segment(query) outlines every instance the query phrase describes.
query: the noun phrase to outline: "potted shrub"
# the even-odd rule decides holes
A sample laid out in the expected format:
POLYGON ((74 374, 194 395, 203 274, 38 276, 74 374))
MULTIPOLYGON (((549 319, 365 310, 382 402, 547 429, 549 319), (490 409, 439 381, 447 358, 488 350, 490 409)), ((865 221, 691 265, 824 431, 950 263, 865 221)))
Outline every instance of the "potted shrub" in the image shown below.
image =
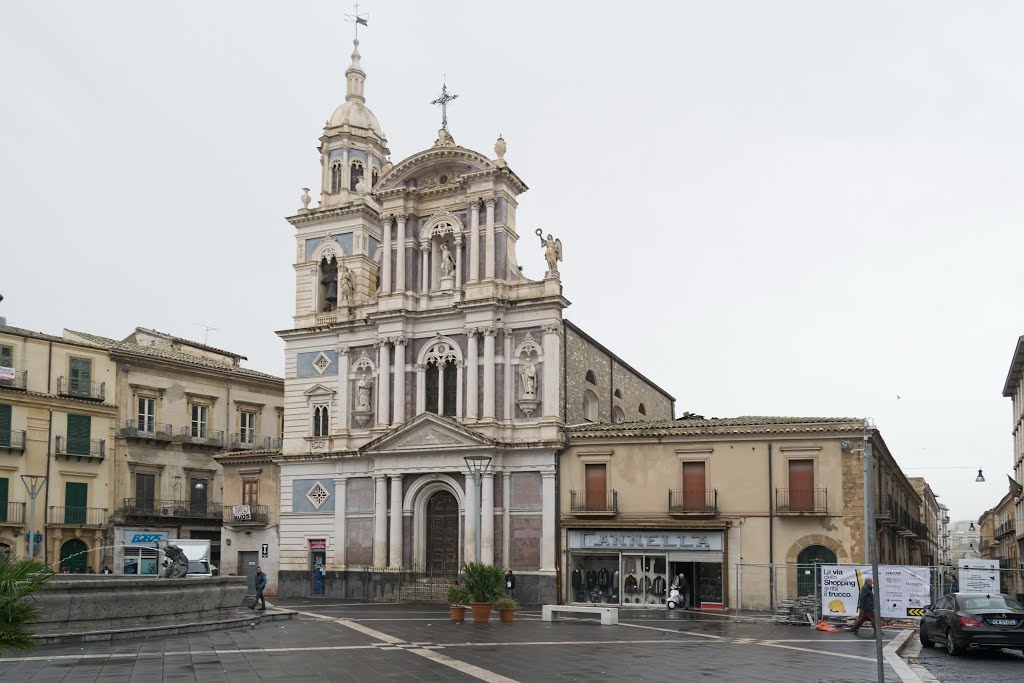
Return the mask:
POLYGON ((501 622, 509 623, 513 621, 515 611, 517 607, 517 603, 513 598, 506 596, 501 596, 495 602, 495 606, 498 608, 501 622))
POLYGON ((472 562, 463 566, 463 582, 465 590, 469 593, 470 604, 474 622, 485 622, 489 620, 494 602, 501 594, 504 572, 500 566, 483 564, 472 562))
POLYGON ((447 593, 447 601, 450 609, 451 619, 454 621, 464 621, 465 617, 466 607, 469 601, 469 596, 466 590, 457 586, 450 586, 447 593))

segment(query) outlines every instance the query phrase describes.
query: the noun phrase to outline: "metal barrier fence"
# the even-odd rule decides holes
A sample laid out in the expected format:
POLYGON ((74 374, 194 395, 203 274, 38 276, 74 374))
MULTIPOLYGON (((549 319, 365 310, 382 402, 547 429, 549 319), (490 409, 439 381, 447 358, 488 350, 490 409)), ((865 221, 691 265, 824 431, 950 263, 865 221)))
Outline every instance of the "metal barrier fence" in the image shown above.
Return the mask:
MULTIPOLYGON (((815 622, 822 617, 820 598, 820 564, 754 564, 740 563, 735 565, 733 598, 730 606, 737 619, 745 617, 771 617, 780 623, 797 623, 808 624, 807 615, 815 622)), ((950 566, 930 566, 931 572, 930 596, 932 604, 941 596, 951 592, 953 581, 958 575, 958 568, 950 566)), ((1000 591, 1024 602, 1024 569, 999 568, 999 577, 1000 591)))
POLYGON ((333 585, 325 587, 329 595, 337 595, 369 602, 388 602, 392 603, 409 602, 446 603, 448 588, 457 583, 459 577, 449 574, 382 568, 365 568, 346 571, 342 579, 334 580, 330 577, 326 580, 332 584, 339 580, 344 582, 345 586, 333 585))

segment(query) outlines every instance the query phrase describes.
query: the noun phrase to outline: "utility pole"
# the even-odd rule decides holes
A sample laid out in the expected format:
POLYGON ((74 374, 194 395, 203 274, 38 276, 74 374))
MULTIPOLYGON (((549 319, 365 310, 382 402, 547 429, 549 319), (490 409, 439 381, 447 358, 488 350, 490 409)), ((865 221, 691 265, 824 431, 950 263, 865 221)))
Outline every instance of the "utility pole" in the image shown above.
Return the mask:
POLYGON ((869 431, 870 418, 865 418, 863 430, 864 482, 864 512, 868 559, 872 569, 872 578, 875 586, 874 594, 873 627, 876 648, 877 677, 878 683, 884 683, 883 639, 881 629, 881 595, 882 585, 879 574, 878 549, 876 525, 876 508, 874 499, 872 446, 869 431))

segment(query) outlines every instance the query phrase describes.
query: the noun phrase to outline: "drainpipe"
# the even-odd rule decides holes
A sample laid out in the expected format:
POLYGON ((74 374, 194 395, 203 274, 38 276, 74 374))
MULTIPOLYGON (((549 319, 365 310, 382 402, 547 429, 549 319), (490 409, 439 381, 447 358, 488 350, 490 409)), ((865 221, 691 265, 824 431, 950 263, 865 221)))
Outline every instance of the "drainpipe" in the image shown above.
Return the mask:
MULTIPOLYGON (((51 484, 50 474, 52 455, 52 408, 48 412, 47 450, 46 457, 46 486, 44 490, 43 512, 44 518, 42 529, 44 552, 44 561, 49 565, 48 554, 48 541, 46 531, 46 522, 47 512, 49 508, 48 501, 48 496, 51 484)), ((51 385, 52 375, 52 349, 53 343, 51 340, 48 344, 47 392, 49 394, 51 385)), ((34 543, 34 539, 30 539, 30 544, 34 543)))
POLYGON ((769 522, 769 554, 770 576, 770 608, 774 611, 775 603, 775 579, 774 556, 774 506, 772 498, 774 493, 773 486, 773 446, 770 441, 768 444, 768 478, 769 498, 768 502, 769 522))

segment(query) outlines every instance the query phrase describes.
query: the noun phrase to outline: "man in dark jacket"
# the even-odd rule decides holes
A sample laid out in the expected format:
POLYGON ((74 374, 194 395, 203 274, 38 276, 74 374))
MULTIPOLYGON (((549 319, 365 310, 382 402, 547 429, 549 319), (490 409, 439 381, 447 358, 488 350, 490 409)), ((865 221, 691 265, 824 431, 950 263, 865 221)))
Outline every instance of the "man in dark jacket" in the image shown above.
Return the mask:
POLYGON ((867 578, 859 595, 858 602, 859 616, 850 629, 852 633, 856 634, 861 626, 867 621, 874 630, 874 623, 876 603, 875 597, 873 591, 873 579, 867 578))
POLYGON ((267 583, 267 578, 266 574, 262 572, 261 567, 256 567, 255 582, 256 597, 252 606, 251 609, 256 610, 256 603, 262 603, 260 609, 264 611, 266 610, 266 605, 263 593, 267 583))

